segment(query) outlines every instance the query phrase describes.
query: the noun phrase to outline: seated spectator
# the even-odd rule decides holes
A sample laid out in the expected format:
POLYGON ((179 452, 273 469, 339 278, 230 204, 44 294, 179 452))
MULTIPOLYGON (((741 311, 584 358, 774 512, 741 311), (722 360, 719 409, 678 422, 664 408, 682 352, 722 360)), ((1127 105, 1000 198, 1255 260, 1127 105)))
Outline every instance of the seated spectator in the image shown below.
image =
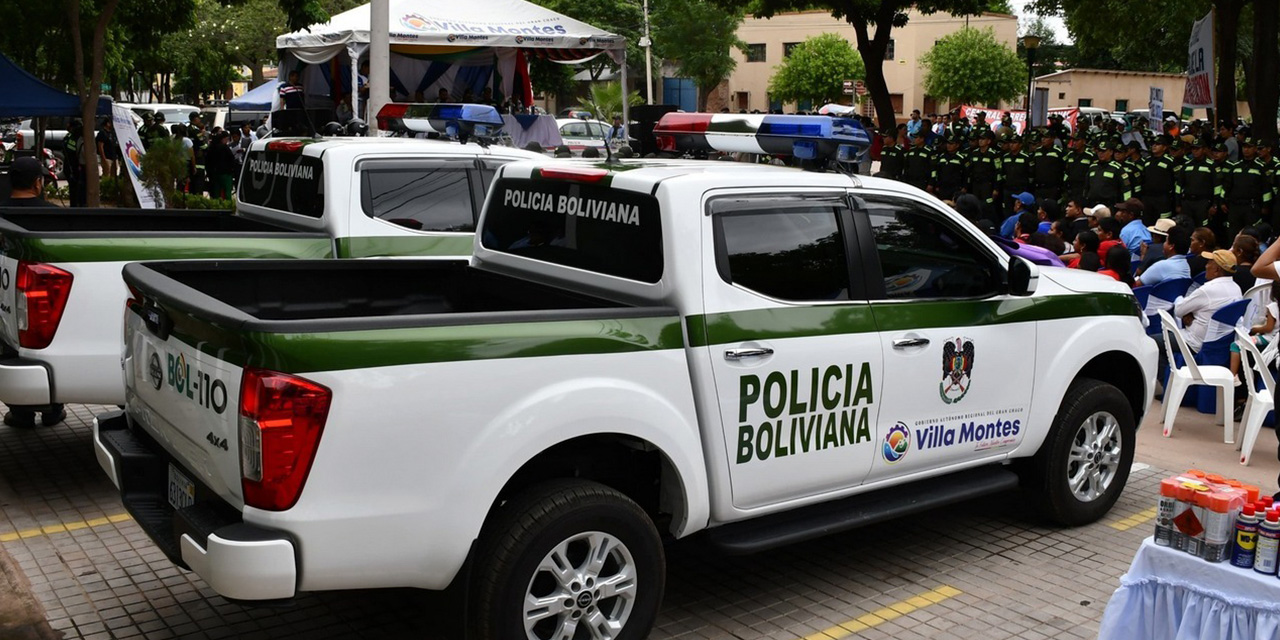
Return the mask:
POLYGON ((1096 230, 1100 220, 1110 218, 1111 212, 1109 208, 1103 205, 1098 205, 1084 209, 1085 214, 1087 217, 1090 229, 1096 230))
POLYGON ((983 218, 982 202, 974 194, 962 194, 956 198, 953 205, 956 211, 972 223, 983 218))
POLYGON ((1162 260, 1166 257, 1163 251, 1163 247, 1167 240, 1167 234, 1169 230, 1178 227, 1172 219, 1165 218, 1156 221, 1154 225, 1148 227, 1152 238, 1151 242, 1143 246, 1141 261, 1138 268, 1134 274, 1136 279, 1148 268, 1155 263, 1162 260))
POLYGON ((1005 219, 1001 225, 999 234, 1003 237, 1012 239, 1015 237, 1014 228, 1021 214, 1025 211, 1035 212, 1036 202, 1035 196, 1029 193, 1024 192, 1011 196, 1014 200, 1014 206, 1012 215, 1005 219))
MULTIPOLYGON (((1142 272, 1136 281, 1136 286, 1152 286, 1168 280, 1190 277, 1187 253, 1191 240, 1184 230, 1176 226, 1169 229, 1164 243, 1161 247, 1164 259, 1153 264, 1142 272)), ((1150 254, 1153 249, 1147 249, 1150 254)))
POLYGON ((1015 222, 1014 238, 1018 243, 1026 244, 1031 234, 1037 232, 1039 221, 1035 213, 1028 210, 1024 210, 1019 214, 1016 224, 1015 222))
POLYGON ((1257 283, 1257 279, 1251 272, 1251 268, 1260 256, 1258 240, 1250 235, 1245 235, 1243 232, 1236 237, 1231 250, 1237 260, 1237 268, 1233 278, 1243 292, 1247 291, 1257 283))
MULTIPOLYGON (((1277 319, 1280 315, 1280 281, 1273 281, 1270 288, 1271 300, 1266 306, 1261 323, 1250 328, 1249 334, 1255 346, 1261 351, 1276 338, 1277 319)), ((1230 346, 1230 370, 1237 380, 1236 416, 1238 420, 1248 395, 1239 392, 1245 390, 1239 386, 1243 381, 1239 379, 1239 373, 1241 361, 1240 349, 1238 345, 1233 342, 1230 346)))
POLYGON ((1127 248, 1121 245, 1114 245, 1109 249, 1104 258, 1104 268, 1099 269, 1097 273, 1106 275, 1131 287, 1135 286, 1134 281, 1130 273, 1131 263, 1127 248))
POLYGON ((1100 244, 1098 252, 1100 256, 1105 256, 1112 246, 1123 244, 1119 238, 1119 234, 1121 230, 1121 224, 1117 219, 1110 217, 1099 219, 1097 228, 1093 229, 1100 239, 1100 244))
POLYGON ((1069 244, 1073 242, 1077 233, 1091 229, 1093 225, 1091 223, 1092 218, 1088 217, 1085 212, 1086 208, 1082 206, 1081 200, 1077 198, 1068 199, 1065 209, 1065 219, 1067 226, 1064 230, 1064 242, 1069 244))
POLYGON ((1100 242, 1096 233, 1092 231, 1083 231, 1077 235, 1074 242, 1075 252, 1074 258, 1068 263, 1066 267, 1096 272, 1101 266, 1098 250, 1100 242))
POLYGON ((1048 234, 1052 227, 1053 223, 1061 217, 1061 211, 1059 205, 1056 201, 1046 198, 1039 205, 1038 213, 1039 225, 1037 231, 1048 234))
POLYGON ((1187 258, 1190 273, 1193 278, 1204 272, 1207 261, 1201 254, 1214 252, 1217 248, 1216 235, 1212 230, 1206 227, 1199 227, 1192 231, 1188 259, 1187 258))
POLYGON ((1234 254, 1226 249, 1202 254, 1206 261, 1206 283, 1174 303, 1173 316, 1182 318, 1187 346, 1197 353, 1203 344, 1212 315, 1226 305, 1242 298, 1242 292, 1233 279, 1236 263, 1234 254))
POLYGON ((1143 245, 1152 243, 1152 238, 1148 228, 1142 223, 1144 208, 1142 202, 1136 198, 1131 198, 1115 205, 1115 215, 1122 228, 1117 237, 1130 251, 1132 259, 1136 260, 1141 257, 1143 245))

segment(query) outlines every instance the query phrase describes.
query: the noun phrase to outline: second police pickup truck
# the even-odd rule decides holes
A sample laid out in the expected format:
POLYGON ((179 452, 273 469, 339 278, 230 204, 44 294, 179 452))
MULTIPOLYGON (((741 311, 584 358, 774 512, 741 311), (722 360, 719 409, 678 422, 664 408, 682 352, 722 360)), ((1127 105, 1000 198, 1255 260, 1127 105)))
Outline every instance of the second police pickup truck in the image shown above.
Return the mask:
MULTIPOLYGON (((470 264, 411 261, 200 261, 128 265, 124 273, 133 293, 126 322, 127 407, 94 420, 99 463, 121 490, 125 506, 168 555, 230 599, 271 602, 315 590, 385 587, 458 588, 467 595, 471 634, 484 639, 645 638, 655 618, 666 580, 662 533, 681 538, 698 533, 729 553, 761 550, 1020 485, 1036 495, 1048 518, 1070 526, 1095 521, 1111 508, 1127 481, 1139 422, 1151 399, 1156 355, 1128 288, 1092 273, 1038 268, 1011 257, 938 200, 897 181, 727 162, 650 161, 598 164, 548 160, 504 165, 488 197, 470 264)), ((823 154, 834 135, 828 121, 814 136, 823 154)), ((703 121, 689 136, 714 135, 703 121)))
MULTIPOLYGON (((35 412, 62 403, 124 404, 121 366, 122 310, 128 294, 120 272, 125 263, 143 260, 213 258, 351 258, 398 256, 464 257, 470 255, 475 222, 494 170, 507 161, 541 157, 521 150, 426 140, 346 138, 284 138, 256 141, 247 154, 237 196, 237 212, 29 209, 0 209, 0 402, 35 412)), ((388 126, 441 129, 460 118, 497 118, 494 108, 465 105, 392 105, 399 116, 421 114, 421 120, 397 118, 388 126)))

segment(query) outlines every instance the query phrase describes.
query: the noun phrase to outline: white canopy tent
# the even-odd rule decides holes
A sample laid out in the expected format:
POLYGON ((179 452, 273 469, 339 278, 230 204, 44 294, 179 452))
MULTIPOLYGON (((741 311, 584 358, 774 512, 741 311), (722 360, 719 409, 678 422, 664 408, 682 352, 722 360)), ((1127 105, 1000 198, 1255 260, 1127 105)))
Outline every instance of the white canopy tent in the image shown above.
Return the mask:
MULTIPOLYGON (((625 83, 625 39, 523 0, 389 0, 391 94, 399 100, 434 101, 440 89, 448 90, 452 101, 460 101, 467 92, 479 96, 484 87, 508 97, 527 88, 527 58, 540 57, 563 63, 578 63, 605 53, 621 66, 625 83), (524 81, 524 87, 515 85, 518 74, 524 81)), ((309 105, 333 106, 333 96, 350 95, 357 82, 359 61, 370 48, 371 5, 367 4, 332 17, 331 21, 276 38, 282 59, 282 75, 299 68, 309 105)))

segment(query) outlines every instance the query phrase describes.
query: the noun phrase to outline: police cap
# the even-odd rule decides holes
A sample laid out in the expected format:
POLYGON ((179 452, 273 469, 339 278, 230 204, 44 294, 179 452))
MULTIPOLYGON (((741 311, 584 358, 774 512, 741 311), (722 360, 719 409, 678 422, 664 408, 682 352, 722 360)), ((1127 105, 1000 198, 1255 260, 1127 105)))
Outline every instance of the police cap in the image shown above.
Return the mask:
POLYGON ((1153 144, 1165 145, 1166 146, 1171 145, 1173 141, 1172 137, 1166 134, 1161 134, 1154 138, 1153 144))

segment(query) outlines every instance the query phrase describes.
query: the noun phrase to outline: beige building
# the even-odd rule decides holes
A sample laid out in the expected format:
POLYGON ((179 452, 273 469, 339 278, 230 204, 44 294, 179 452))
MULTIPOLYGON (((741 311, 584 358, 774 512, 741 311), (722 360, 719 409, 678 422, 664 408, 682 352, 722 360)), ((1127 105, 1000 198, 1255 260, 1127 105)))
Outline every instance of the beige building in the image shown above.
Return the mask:
MULTIPOLYGON (((1049 108, 1090 107, 1122 112, 1148 109, 1151 88, 1156 87, 1163 89, 1164 112, 1178 113, 1181 109, 1186 77, 1182 74, 1090 69, 1068 69, 1062 71, 1037 77, 1036 88, 1048 88, 1049 108)), ((1241 117, 1247 117, 1249 113, 1247 102, 1240 102, 1236 108, 1241 117)), ((1193 115, 1197 117, 1206 117, 1205 109, 1196 109, 1193 115)))
MULTIPOLYGON (((856 48, 855 30, 846 22, 832 17, 829 11, 807 11, 777 15, 769 19, 746 18, 737 34, 750 47, 747 55, 735 49, 732 53, 738 65, 717 96, 732 112, 742 109, 766 111, 772 106, 767 87, 770 79, 790 48, 810 37, 828 32, 838 33, 856 48)), ((950 106, 924 95, 923 84, 925 70, 919 63, 920 58, 939 39, 968 25, 980 29, 992 28, 997 40, 1012 48, 1016 46, 1018 24, 1016 16, 988 12, 980 16, 956 17, 943 13, 924 15, 913 9, 909 13, 909 23, 904 27, 894 29, 883 66, 887 84, 896 111, 900 119, 916 108, 927 114, 945 110, 950 106)), ((797 105, 785 105, 790 109, 797 105)))

